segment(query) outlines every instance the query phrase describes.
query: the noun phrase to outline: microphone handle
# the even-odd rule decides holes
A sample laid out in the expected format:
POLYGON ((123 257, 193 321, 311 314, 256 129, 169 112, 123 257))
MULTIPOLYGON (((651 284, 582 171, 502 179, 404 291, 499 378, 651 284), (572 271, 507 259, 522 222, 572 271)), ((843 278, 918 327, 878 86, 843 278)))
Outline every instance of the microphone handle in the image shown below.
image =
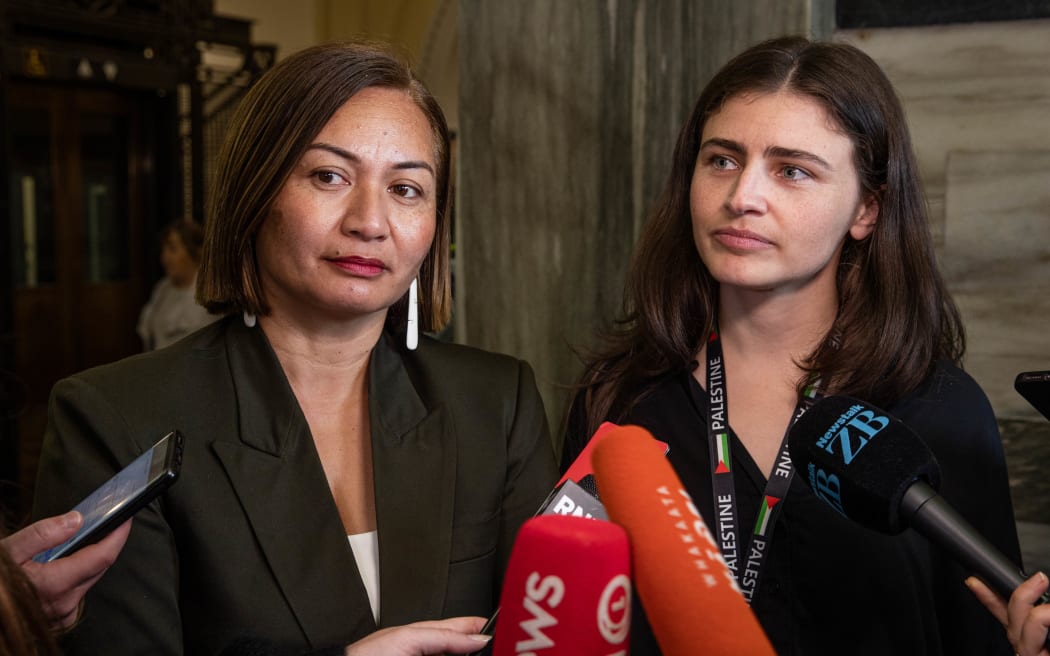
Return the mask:
POLYGON ((918 480, 909 487, 901 502, 900 509, 903 521, 937 544, 949 548, 965 567, 975 573, 995 592, 1006 600, 1024 580, 1021 570, 979 533, 961 516, 925 480, 918 480))
MULTIPOLYGON (((904 522, 935 543, 949 549, 966 568, 973 572, 995 592, 1001 597, 1008 600, 1013 592, 1025 579, 1022 571, 997 548, 980 534, 925 481, 920 479, 907 489, 901 501, 900 510, 904 522)), ((1050 602, 1050 590, 1036 601, 1036 605, 1050 602)), ((1044 643, 1050 648, 1050 633, 1044 643)))

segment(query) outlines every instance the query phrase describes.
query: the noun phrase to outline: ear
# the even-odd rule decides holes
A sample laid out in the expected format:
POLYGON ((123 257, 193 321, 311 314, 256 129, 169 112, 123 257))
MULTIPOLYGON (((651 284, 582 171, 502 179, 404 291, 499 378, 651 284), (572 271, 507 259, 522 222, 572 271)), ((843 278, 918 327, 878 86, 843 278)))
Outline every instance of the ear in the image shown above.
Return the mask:
POLYGON ((860 241, 868 237, 874 229, 878 219, 880 210, 880 203, 877 194, 868 194, 864 198, 850 227, 849 233, 854 240, 860 241))

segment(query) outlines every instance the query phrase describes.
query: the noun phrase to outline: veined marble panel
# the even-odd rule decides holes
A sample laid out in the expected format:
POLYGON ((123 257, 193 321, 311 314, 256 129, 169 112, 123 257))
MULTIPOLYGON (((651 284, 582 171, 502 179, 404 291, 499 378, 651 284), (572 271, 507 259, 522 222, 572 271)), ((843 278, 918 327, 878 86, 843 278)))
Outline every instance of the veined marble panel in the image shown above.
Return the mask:
POLYGON ((982 152, 950 152, 947 159, 944 246, 940 264, 963 317, 968 335, 967 369, 976 378, 990 398, 999 417, 1038 418, 1037 412, 1013 390, 1013 379, 1021 370, 1050 369, 1050 149, 982 152))
POLYGON ((976 150, 1050 149, 1050 20, 1026 21, 865 30, 839 30, 835 38, 857 45, 877 61, 895 85, 905 107, 920 168, 930 203, 933 231, 939 247, 943 230, 946 165, 949 151, 976 150))

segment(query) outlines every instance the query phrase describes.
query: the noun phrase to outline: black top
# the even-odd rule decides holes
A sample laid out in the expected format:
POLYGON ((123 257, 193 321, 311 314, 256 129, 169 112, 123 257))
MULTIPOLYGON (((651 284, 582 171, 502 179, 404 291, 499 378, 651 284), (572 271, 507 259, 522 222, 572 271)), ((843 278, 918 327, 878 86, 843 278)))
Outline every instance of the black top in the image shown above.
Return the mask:
MULTIPOLYGON (((1004 629, 963 584, 967 573, 950 556, 910 529, 895 537, 877 533, 845 519, 813 494, 801 475, 795 475, 783 506, 752 608, 780 656, 825 654, 878 655, 975 655, 1012 654, 1004 629)), ((887 409, 925 440, 942 467, 941 493, 954 508, 1014 562, 1021 563, 1002 448, 994 415, 985 395, 973 379, 952 364, 940 363, 921 389, 887 409)), ((670 446, 668 458, 710 527, 715 526, 706 426, 707 394, 688 371, 664 377, 621 423, 641 425, 670 446)), ((765 482, 764 477, 735 435, 731 434, 740 527, 754 526, 765 482)), ((638 606, 632 624, 632 656, 660 654, 649 627, 638 606)), ((582 433, 582 415, 578 402, 571 416, 562 463, 563 470, 576 458, 589 436, 582 433)))

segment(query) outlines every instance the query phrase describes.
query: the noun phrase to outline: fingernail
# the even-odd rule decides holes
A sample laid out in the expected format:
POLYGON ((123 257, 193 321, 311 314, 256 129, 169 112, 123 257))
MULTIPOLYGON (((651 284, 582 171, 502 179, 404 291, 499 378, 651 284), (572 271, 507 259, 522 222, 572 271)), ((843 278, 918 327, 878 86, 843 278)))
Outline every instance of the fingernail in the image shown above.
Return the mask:
POLYGON ((473 634, 468 636, 473 640, 480 642, 488 642, 493 637, 488 635, 482 634, 473 634))
POLYGON ((1041 571, 1040 571, 1036 573, 1037 580, 1041 583, 1046 582, 1047 578, 1046 574, 1041 571))
POLYGON ((63 527, 66 528, 73 528, 79 526, 82 520, 81 515, 78 511, 71 511, 64 514, 61 518, 63 527))
POLYGON ((969 588, 972 589, 973 587, 973 577, 969 577, 964 580, 964 584, 969 588))

